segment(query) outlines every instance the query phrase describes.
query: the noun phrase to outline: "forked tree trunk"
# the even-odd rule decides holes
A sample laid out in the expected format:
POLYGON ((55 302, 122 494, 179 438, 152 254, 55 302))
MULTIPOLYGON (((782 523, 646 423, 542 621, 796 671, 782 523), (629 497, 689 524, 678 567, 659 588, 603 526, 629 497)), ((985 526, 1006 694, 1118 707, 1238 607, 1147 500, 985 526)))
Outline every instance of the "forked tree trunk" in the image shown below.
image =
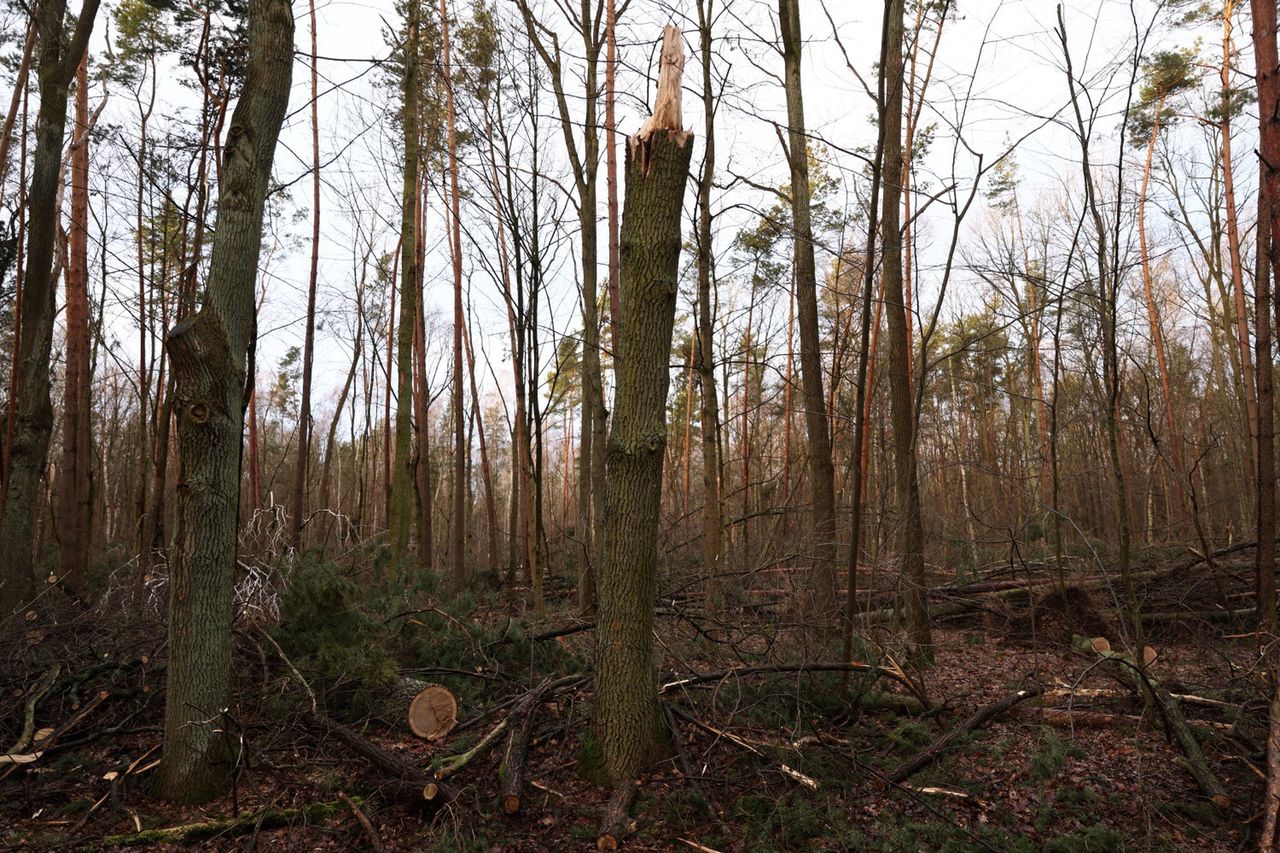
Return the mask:
POLYGON ((181 473, 178 494, 178 528, 170 575, 169 642, 163 749, 157 788, 167 799, 188 804, 205 801, 220 791, 231 772, 224 711, 229 699, 238 496, 248 353, 254 336, 254 284, 257 273, 264 202, 277 139, 288 101, 293 61, 293 14, 288 0, 251 0, 248 9, 249 60, 243 90, 232 117, 224 153, 215 231, 204 306, 197 314, 173 327, 166 339, 175 381, 181 473))
POLYGON ((55 310, 54 248, 57 224, 57 200, 69 86, 83 56, 98 8, 98 0, 86 0, 69 44, 64 41, 65 0, 44 0, 37 8, 38 77, 40 94, 34 169, 28 195, 27 266, 22 286, 22 323, 18 343, 16 399, 11 398, 10 407, 16 410, 0 532, 0 554, 4 554, 5 569, 0 574, 0 614, 8 614, 28 600, 33 591, 34 514, 44 495, 41 486, 45 473, 53 414, 50 396, 50 360, 55 310))
POLYGON ((813 571, 806 608, 815 616, 830 617, 836 612, 835 561, 835 489, 830 434, 824 394, 813 235, 811 222, 808 150, 800 71, 802 38, 798 0, 779 0, 778 10, 783 47, 788 118, 788 140, 796 279, 796 297, 800 343, 800 365, 807 431, 811 497, 813 508, 813 571))
POLYGON ((625 200, 621 228, 621 303, 628 330, 616 371, 616 408, 607 451, 607 557, 599 567, 595 705, 594 716, 607 771, 614 784, 627 783, 643 767, 657 738, 659 715, 653 644, 653 604, 657 582, 657 541, 666 437, 666 402, 670 376, 668 368, 676 307, 682 200, 692 152, 692 135, 682 132, 679 114, 680 78, 684 52, 678 29, 666 27, 654 114, 628 143, 625 167, 625 200))

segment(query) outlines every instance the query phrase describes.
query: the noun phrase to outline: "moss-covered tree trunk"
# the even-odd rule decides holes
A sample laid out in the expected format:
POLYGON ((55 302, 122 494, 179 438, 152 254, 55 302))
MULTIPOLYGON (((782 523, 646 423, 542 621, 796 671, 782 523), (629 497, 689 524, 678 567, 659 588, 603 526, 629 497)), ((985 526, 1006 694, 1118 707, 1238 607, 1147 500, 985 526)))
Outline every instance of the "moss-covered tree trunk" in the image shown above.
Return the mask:
POLYGON ((679 120, 679 68, 684 60, 677 30, 669 26, 663 50, 663 68, 655 114, 628 144, 625 167, 625 197, 621 228, 621 308, 627 324, 616 369, 617 386, 614 419, 607 446, 606 515, 606 558, 599 567, 595 712, 597 733, 610 778, 621 784, 642 769, 656 736, 659 718, 652 631, 657 562, 657 538, 667 431, 665 417, 670 374, 669 365, 676 303, 682 203, 692 149, 692 135, 682 132, 679 120), (665 86, 675 87, 675 111, 663 110, 665 86))
POLYGON ((248 353, 255 333, 254 291, 261 241, 263 209, 276 143, 288 101, 292 74, 294 22, 289 0, 251 0, 248 9, 249 62, 242 94, 232 117, 225 147, 215 234, 204 305, 197 314, 173 327, 165 340, 173 365, 181 470, 178 492, 178 529, 170 575, 169 646, 163 752, 157 788, 168 799, 186 803, 202 802, 219 792, 232 770, 225 735, 229 691, 238 506, 248 353))
POLYGON ((43 498, 41 482, 45 474, 53 414, 50 396, 50 360, 55 309, 54 245, 57 222, 57 201, 69 87, 84 52, 98 8, 98 0, 85 0, 70 44, 64 40, 65 0, 42 0, 35 13, 38 58, 37 69, 40 97, 32 178, 28 193, 27 266, 21 294, 22 316, 15 367, 17 399, 10 404, 16 411, 0 528, 0 554, 4 554, 0 576, 0 616, 21 607, 33 594, 34 513, 43 498))

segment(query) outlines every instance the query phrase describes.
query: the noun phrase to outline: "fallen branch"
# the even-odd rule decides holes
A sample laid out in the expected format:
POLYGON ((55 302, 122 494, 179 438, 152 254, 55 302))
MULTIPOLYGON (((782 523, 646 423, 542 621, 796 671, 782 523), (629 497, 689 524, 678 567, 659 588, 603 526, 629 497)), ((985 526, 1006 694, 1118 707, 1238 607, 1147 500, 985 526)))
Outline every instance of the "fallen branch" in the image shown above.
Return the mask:
POLYGON ((885 774, 885 778, 891 783, 901 783, 919 770, 937 761, 957 739, 1005 713, 1020 703, 1041 694, 1045 688, 1036 686, 1021 690, 995 703, 980 709, 964 721, 955 726, 927 747, 885 774))
POLYGON ((1210 768, 1196 735, 1185 719, 1179 702, 1150 675, 1149 671, 1142 670, 1131 661, 1127 655, 1112 651, 1097 651, 1088 639, 1077 636, 1073 640, 1073 646, 1081 653, 1117 664, 1119 671, 1137 692, 1148 694, 1160 710, 1183 754, 1187 768, 1206 797, 1219 807, 1226 808, 1232 803, 1222 784, 1210 768))
POLYGON ((919 688, 900 671, 859 662, 831 663, 787 664, 750 666, 740 666, 716 672, 696 675, 674 680, 659 686, 659 695, 665 694, 676 689, 756 675, 771 674, 827 672, 861 672, 898 681, 919 698, 927 706, 922 697, 918 696, 919 688))
POLYGON ((472 747, 462 753, 456 755, 445 757, 433 763, 434 770, 433 775, 436 780, 442 780, 462 769, 478 756, 484 753, 497 741, 499 737, 508 727, 509 716, 500 722, 478 742, 472 747))
POLYGON ((10 763, 0 775, 0 780, 7 778, 18 766, 32 763, 61 737, 78 726, 84 719, 104 702, 111 694, 106 690, 100 690, 93 698, 88 701, 70 718, 60 726, 42 737, 36 737, 30 745, 32 752, 20 757, 23 759, 10 763))
POLYGON ((343 792, 339 792, 337 797, 344 802, 361 825, 369 839, 373 853, 385 853, 385 848, 378 833, 360 807, 358 802, 343 792))
POLYGON ((9 757, 22 752, 31 744, 34 731, 35 712, 38 704, 53 685, 61 670, 60 665, 55 665, 37 684, 25 703, 22 729, 18 739, 6 752, 9 757))
MULTIPOLYGON (((315 823, 329 819, 346 807, 342 800, 328 801, 299 808, 281 809, 268 809, 231 818, 185 824, 171 827, 146 830, 133 834, 108 836, 102 839, 103 847, 185 843, 215 837, 225 837, 242 834, 260 829, 294 825, 300 823, 315 823)), ((361 800, 353 797, 351 801, 358 807, 361 800)))

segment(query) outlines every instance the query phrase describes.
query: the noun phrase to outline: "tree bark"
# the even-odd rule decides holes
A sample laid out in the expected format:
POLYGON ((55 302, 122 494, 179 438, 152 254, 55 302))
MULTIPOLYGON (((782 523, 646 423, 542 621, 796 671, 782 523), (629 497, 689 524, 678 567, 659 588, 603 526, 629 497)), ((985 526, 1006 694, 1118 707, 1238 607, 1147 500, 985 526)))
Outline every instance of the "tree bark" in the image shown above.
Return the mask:
POLYGON ((402 89, 402 125, 405 143, 400 246, 400 300, 395 361, 397 380, 393 457, 388 457, 389 476, 388 521, 392 551, 396 559, 402 559, 406 554, 413 517, 414 478, 412 444, 412 355, 415 323, 418 255, 416 234, 419 197, 418 176, 420 154, 419 107, 420 84, 419 51, 421 10, 418 3, 408 3, 402 89))
POLYGON ((621 302, 628 329, 617 368, 616 409, 607 452, 607 558, 599 567, 596 675, 594 716, 607 771, 614 784, 624 783, 644 767, 657 738, 659 720, 652 627, 657 568, 657 540, 666 439, 666 402, 670 376, 668 368, 676 307, 682 201, 692 152, 692 135, 681 131, 678 109, 683 50, 678 30, 669 25, 665 32, 655 116, 668 113, 664 107, 675 101, 675 120, 651 126, 652 117, 628 143, 625 166, 625 199, 621 229, 621 302))
POLYGON ((34 517, 43 495, 40 483, 44 477, 53 416, 50 394, 50 360, 55 310, 54 246, 57 226, 57 201, 69 86, 83 56, 99 5, 97 0, 86 0, 69 43, 64 41, 65 0, 43 0, 36 12, 40 105, 37 119, 34 169, 28 195, 27 265, 22 285, 22 319, 15 372, 18 376, 17 397, 9 405, 17 410, 5 487, 3 518, 0 522, 0 553, 5 554, 5 569, 0 575, 0 614, 10 613, 28 600, 35 589, 33 573, 34 517))
POLYGON ((702 170, 698 185, 697 295, 697 364, 700 390, 703 469, 703 514, 702 555, 707 582, 706 599, 713 610, 718 597, 717 580, 722 544, 721 468, 718 439, 720 428, 713 347, 712 282, 713 268, 711 194, 715 168, 714 104, 711 68, 713 0, 698 0, 703 118, 705 140, 702 170))
POLYGON ((914 409, 912 402, 909 342, 909 307, 905 302, 902 265, 901 202, 903 179, 902 126, 904 72, 902 56, 903 26, 903 0, 891 0, 885 11, 888 16, 885 56, 886 92, 883 159, 884 185, 882 226, 883 240, 883 271, 890 353, 889 359, 891 416, 894 447, 894 474, 900 569, 909 645, 915 655, 927 659, 932 653, 924 574, 923 535, 921 516, 914 409))
POLYGON ((58 526, 61 580, 73 592, 83 593, 88 566, 88 551, 91 516, 90 472, 92 467, 92 451, 90 425, 89 324, 88 264, 89 170, 88 133, 89 127, 87 54, 79 64, 76 77, 75 136, 71 149, 71 214, 68 238, 68 261, 65 278, 66 304, 66 334, 62 436, 62 459, 58 492, 59 511, 58 526))
POLYGON ((231 119, 223 159, 217 219, 204 306, 197 314, 173 327, 166 338, 175 380, 181 476, 178 492, 178 531, 170 575, 169 644, 163 751, 157 787, 168 799, 184 803, 202 802, 215 795, 230 777, 231 767, 224 714, 229 698, 238 499, 247 361, 255 326, 254 286, 260 249, 263 209, 277 139, 288 101, 293 63, 293 14, 288 0, 250 0, 248 17, 249 58, 243 90, 231 119))
POLYGON ((314 0, 309 1, 310 41, 310 75, 311 95, 310 112, 312 147, 312 243, 307 295, 297 448, 292 491, 292 502, 289 526, 289 542, 295 550, 300 551, 302 546, 302 533, 306 512, 306 492, 313 426, 311 411, 311 399, 315 338, 315 321, 321 221, 321 173, 318 114, 317 24, 314 0))
POLYGON ((449 164, 451 216, 450 249, 453 279, 454 334, 453 347, 454 472, 450 554, 452 583, 457 592, 464 587, 467 573, 465 535, 468 512, 467 446, 464 431, 464 373, 463 344, 465 316, 463 302, 460 224, 460 199, 455 122, 455 103, 452 78, 447 0, 441 0, 444 82, 446 95, 447 137, 449 164))
POLYGON ((800 342, 800 365, 807 431, 811 497, 813 508, 813 574, 805 609, 815 616, 828 617, 834 615, 837 602, 835 580, 835 489, 829 426, 823 389, 821 345, 818 317, 816 274, 810 204, 808 150, 800 71, 802 38, 798 0, 779 0, 778 9, 783 50, 788 122, 788 152, 791 181, 790 195, 794 233, 794 260, 796 272, 796 296, 800 342))

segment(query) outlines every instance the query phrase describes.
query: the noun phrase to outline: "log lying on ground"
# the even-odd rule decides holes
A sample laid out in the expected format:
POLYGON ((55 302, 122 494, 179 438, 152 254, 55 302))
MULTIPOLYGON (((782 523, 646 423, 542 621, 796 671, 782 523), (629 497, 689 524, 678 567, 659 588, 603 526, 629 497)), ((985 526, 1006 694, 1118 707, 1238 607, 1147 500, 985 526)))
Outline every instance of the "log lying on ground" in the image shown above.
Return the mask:
POLYGON ((430 741, 436 741, 445 738, 457 723, 457 700, 450 691, 442 686, 433 684, 425 687, 414 696, 408 707, 407 720, 409 727, 414 734, 430 741))
POLYGON ((1182 713, 1180 703, 1147 672, 1141 671, 1128 656, 1114 651, 1096 651, 1093 643, 1088 639, 1077 636, 1073 640, 1073 646, 1082 654, 1114 663, 1118 674, 1141 694, 1148 695, 1159 710, 1183 754, 1186 766, 1204 795, 1217 806, 1227 808, 1231 802, 1222 784, 1209 766, 1198 739, 1182 713))
POLYGON ((414 735, 431 740, 438 740, 449 734, 457 722, 457 703, 451 692, 445 687, 415 678, 401 677, 376 700, 375 716, 389 724, 401 727, 406 726, 414 735))
POLYGON ((1043 693, 1044 687, 1036 686, 1019 691, 995 703, 980 709, 961 723, 953 727, 927 747, 885 774, 885 778, 892 783, 901 783, 918 771, 938 760, 957 739, 998 717, 1020 703, 1043 693))
POLYGON ((522 791, 526 776, 526 764, 534 722, 541 705, 546 686, 544 685, 521 698, 508 714, 507 723, 508 734, 499 771, 500 793, 499 800, 503 813, 510 816, 518 814, 522 807, 522 791))
MULTIPOLYGON (((1057 727, 1087 729, 1100 729, 1123 724, 1136 726, 1143 720, 1139 715, 1115 713, 1078 708, 1033 707, 1024 709, 1022 713, 1033 718, 1040 723, 1057 727)), ((1194 729, 1199 729, 1229 733, 1234 727, 1228 723, 1199 720, 1186 720, 1187 725, 1194 729)))
POLYGON ((383 749, 357 733, 317 711, 308 713, 309 721, 325 734, 332 735, 388 778, 378 789, 385 796, 424 811, 433 811, 453 798, 454 793, 452 789, 406 760, 383 749))
POLYGON ((679 689, 753 675, 770 674, 831 672, 849 673, 860 672, 897 681, 909 690, 927 709, 931 706, 918 686, 898 670, 857 662, 840 662, 830 663, 807 663, 749 666, 741 666, 711 673, 699 674, 676 679, 661 684, 658 691, 660 695, 679 689))
MULTIPOLYGON (((224 838, 259 830, 306 823, 318 823, 348 810, 348 804, 342 800, 328 801, 297 808, 264 810, 226 819, 199 822, 164 828, 151 829, 133 834, 107 836, 101 840, 104 847, 187 843, 215 837, 224 838)), ((349 802, 358 808, 361 798, 349 798, 349 802)))

